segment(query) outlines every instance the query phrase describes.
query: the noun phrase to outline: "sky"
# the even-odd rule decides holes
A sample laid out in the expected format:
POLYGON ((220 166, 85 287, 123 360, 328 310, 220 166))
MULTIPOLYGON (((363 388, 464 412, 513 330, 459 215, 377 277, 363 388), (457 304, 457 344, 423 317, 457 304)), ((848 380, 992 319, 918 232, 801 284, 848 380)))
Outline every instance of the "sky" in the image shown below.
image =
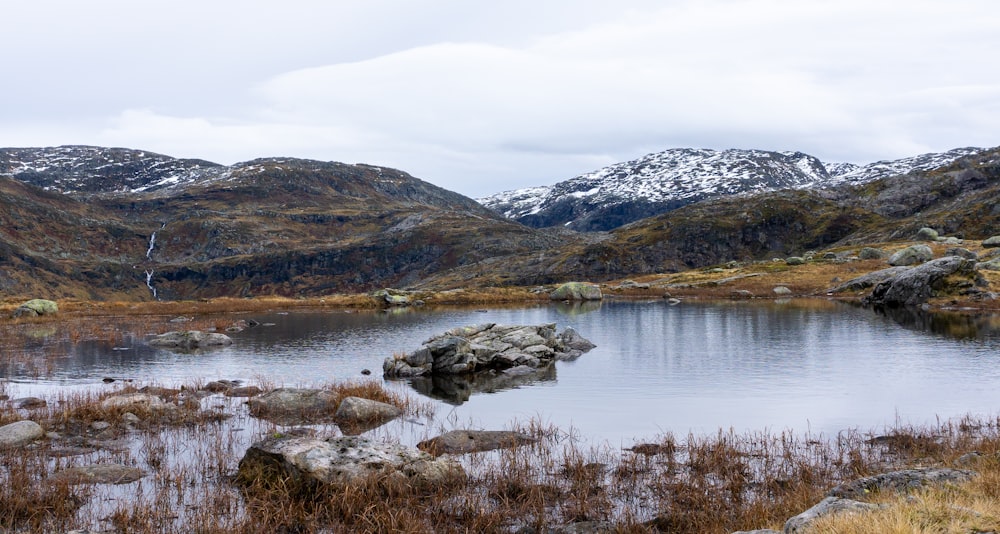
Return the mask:
POLYGON ((1000 146, 1000 3, 995 0, 369 0, 87 0, 2 0, 0 146, 17 147, 77 144, 126 147, 229 164, 261 157, 285 156, 393 167, 471 198, 516 188, 555 183, 605 166, 671 148, 738 148, 806 152, 826 162, 866 163, 970 146, 1000 146))

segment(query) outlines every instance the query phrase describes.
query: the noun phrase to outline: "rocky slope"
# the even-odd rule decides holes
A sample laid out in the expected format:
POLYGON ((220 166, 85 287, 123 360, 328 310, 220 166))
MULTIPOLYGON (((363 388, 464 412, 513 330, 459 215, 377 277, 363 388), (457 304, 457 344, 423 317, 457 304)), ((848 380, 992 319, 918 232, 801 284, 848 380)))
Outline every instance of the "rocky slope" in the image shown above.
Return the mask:
POLYGON ((62 147, 50 149, 0 149, 0 293, 5 294, 37 294, 91 298, 186 298, 267 294, 304 295, 364 290, 386 285, 406 285, 437 272, 491 257, 525 253, 553 247, 566 241, 504 219, 470 199, 392 169, 283 158, 260 159, 227 167, 201 161, 179 160, 147 152, 91 147, 62 147))
POLYGON ((893 161, 882 161, 861 166, 852 164, 825 164, 816 158, 799 152, 774 152, 754 150, 738 150, 672 149, 614 165, 549 186, 508 191, 480 199, 480 203, 531 227, 565 226, 578 231, 609 230, 640 219, 662 213, 707 199, 785 189, 805 189, 830 188, 845 184, 862 184, 881 178, 941 167, 961 157, 981 152, 976 148, 962 148, 939 154, 929 154, 893 161))

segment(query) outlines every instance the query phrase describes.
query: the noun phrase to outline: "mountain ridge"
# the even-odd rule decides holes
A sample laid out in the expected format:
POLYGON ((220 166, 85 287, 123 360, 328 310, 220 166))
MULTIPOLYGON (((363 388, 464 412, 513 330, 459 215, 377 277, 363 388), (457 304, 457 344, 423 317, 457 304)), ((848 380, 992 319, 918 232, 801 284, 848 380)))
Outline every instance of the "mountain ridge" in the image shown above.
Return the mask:
POLYGON ((503 192, 478 199, 480 203, 512 219, 536 228, 562 225, 580 231, 606 231, 643 218, 667 212, 705 199, 786 189, 830 188, 845 184, 861 184, 889 176, 936 168, 962 157, 982 152, 982 148, 966 147, 953 150, 861 165, 847 163, 827 164, 805 153, 734 149, 722 150, 677 148, 648 154, 634 160, 618 163, 548 186, 539 186, 503 192))

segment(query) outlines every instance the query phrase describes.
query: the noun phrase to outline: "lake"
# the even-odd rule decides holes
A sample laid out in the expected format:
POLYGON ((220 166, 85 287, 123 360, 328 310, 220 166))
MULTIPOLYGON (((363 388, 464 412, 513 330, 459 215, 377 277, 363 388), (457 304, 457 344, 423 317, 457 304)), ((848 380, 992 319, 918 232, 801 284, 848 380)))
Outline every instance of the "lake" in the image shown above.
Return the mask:
MULTIPOLYGON (((434 426, 497 429, 534 418, 595 443, 629 444, 671 432, 677 435, 714 433, 719 429, 785 431, 829 435, 848 429, 877 433, 897 423, 918 425, 969 414, 991 416, 1000 406, 1000 330, 994 317, 908 317, 905 325, 870 311, 828 301, 748 302, 686 302, 673 306, 660 301, 612 301, 580 307, 561 304, 516 308, 421 310, 414 309, 386 312, 308 311, 235 315, 231 318, 253 319, 263 324, 234 334, 232 347, 191 354, 155 349, 128 335, 116 345, 95 341, 48 346, 44 372, 15 365, 0 367, 11 397, 45 394, 64 389, 114 387, 101 383, 106 376, 169 385, 228 378, 280 386, 317 386, 337 380, 364 379, 363 369, 380 379, 383 358, 416 349, 428 338, 453 327, 488 322, 508 324, 556 323, 560 331, 569 325, 598 346, 577 360, 557 363, 553 372, 538 381, 490 393, 474 393, 466 398, 427 398, 438 406, 434 426)), ((392 382, 413 396, 424 396, 406 382, 392 382)))

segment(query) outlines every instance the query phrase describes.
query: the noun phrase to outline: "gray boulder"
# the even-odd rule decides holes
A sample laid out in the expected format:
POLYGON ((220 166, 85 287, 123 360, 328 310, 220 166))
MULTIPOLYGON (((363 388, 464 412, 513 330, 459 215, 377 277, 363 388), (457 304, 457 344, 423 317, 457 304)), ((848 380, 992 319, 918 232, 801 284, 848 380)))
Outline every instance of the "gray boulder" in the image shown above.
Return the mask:
POLYGON ((176 406, 167 403, 157 396, 145 393, 134 393, 112 396, 105 399, 101 402, 101 408, 108 410, 135 410, 149 412, 164 412, 170 410, 176 409, 176 406))
POLYGON ((447 432, 431 439, 423 441, 417 444, 418 449, 428 452, 436 456, 443 454, 462 454, 492 450, 502 448, 512 448, 526 444, 534 443, 538 440, 526 435, 511 431, 488 431, 457 430, 447 432))
POLYGON ((919 229, 915 237, 916 240, 921 241, 930 241, 934 242, 939 240, 939 234, 934 228, 924 227, 919 229))
POLYGON ((448 456, 436 458, 415 448, 398 444, 377 442, 361 437, 353 436, 322 439, 311 437, 280 436, 253 443, 239 463, 239 480, 252 481, 272 477, 291 480, 306 486, 330 485, 343 487, 368 481, 377 481, 383 484, 404 484, 418 487, 437 488, 464 483, 466 475, 461 465, 448 456))
POLYGON ((858 254, 859 259, 865 260, 874 259, 880 259, 884 258, 885 254, 881 249, 870 247, 863 247, 858 254))
POLYGON ((801 265, 805 264, 807 260, 805 258, 797 256, 791 256, 784 260, 787 265, 801 265))
POLYGON ((928 300, 941 285, 946 276, 959 272, 971 272, 974 268, 974 262, 957 256, 943 257, 909 269, 881 282, 874 287, 871 294, 862 299, 862 304, 866 306, 894 308, 904 306, 916 307, 928 300))
POLYGON ((994 258, 985 262, 981 262, 976 264, 976 269, 981 270, 1000 271, 1000 258, 994 258))
POLYGON ((562 285, 554 291, 549 296, 551 300, 603 300, 603 295, 598 285, 580 282, 569 282, 562 285))
POLYGON ((334 422, 337 405, 337 395, 331 391, 320 389, 298 388, 279 388, 265 394, 251 398, 248 403, 251 415, 282 424, 290 424, 330 422, 334 422))
POLYGON ((837 486, 828 493, 829 497, 856 499, 864 498, 872 493, 878 492, 893 491, 899 493, 919 489, 928 485, 938 485, 968 481, 975 473, 971 471, 947 468, 918 468, 884 473, 859 479, 837 486))
POLYGON ((392 307, 401 307, 410 305, 410 300, 407 292, 393 289, 385 288, 372 293, 372 297, 392 307))
POLYGON ((492 323, 452 329, 425 342, 421 348, 411 353, 386 358, 383 364, 383 375, 388 378, 416 377, 426 375, 460 375, 487 372, 499 372, 513 367, 524 366, 535 368, 545 367, 555 360, 576 358, 594 346, 571 329, 557 335, 555 324, 533 326, 507 325, 497 325, 492 323))
POLYGON ((959 256, 964 258, 973 260, 978 259, 978 254, 965 248, 961 247, 949 247, 945 252, 945 256, 959 256))
POLYGON ((219 333, 209 333, 192 330, 190 331, 173 331, 158 335, 148 341, 151 346, 166 348, 188 350, 227 346, 232 344, 232 340, 229 336, 219 333))
POLYGON ((898 266, 871 272, 843 283, 827 291, 831 293, 837 293, 847 291, 859 291, 870 288, 883 281, 891 278, 909 269, 908 267, 898 266))
POLYGON ((342 399, 334 415, 335 419, 345 434, 358 434, 385 423, 401 415, 403 411, 396 406, 382 402, 364 398, 350 396, 342 399))
POLYGON ((782 296, 787 296, 793 293, 788 287, 782 286, 777 286, 772 289, 772 291, 775 295, 782 296))
POLYGON ((927 245, 912 245, 896 252, 889 257, 888 263, 893 266, 908 266, 928 261, 933 258, 933 250, 927 245))
POLYGON ((27 420, 23 420, 12 423, 0 427, 0 448, 9 447, 20 447, 28 444, 45 436, 44 430, 40 425, 33 421, 27 420))
POLYGON ((993 236, 988 238, 981 243, 984 248, 995 248, 1000 247, 1000 236, 993 236))

